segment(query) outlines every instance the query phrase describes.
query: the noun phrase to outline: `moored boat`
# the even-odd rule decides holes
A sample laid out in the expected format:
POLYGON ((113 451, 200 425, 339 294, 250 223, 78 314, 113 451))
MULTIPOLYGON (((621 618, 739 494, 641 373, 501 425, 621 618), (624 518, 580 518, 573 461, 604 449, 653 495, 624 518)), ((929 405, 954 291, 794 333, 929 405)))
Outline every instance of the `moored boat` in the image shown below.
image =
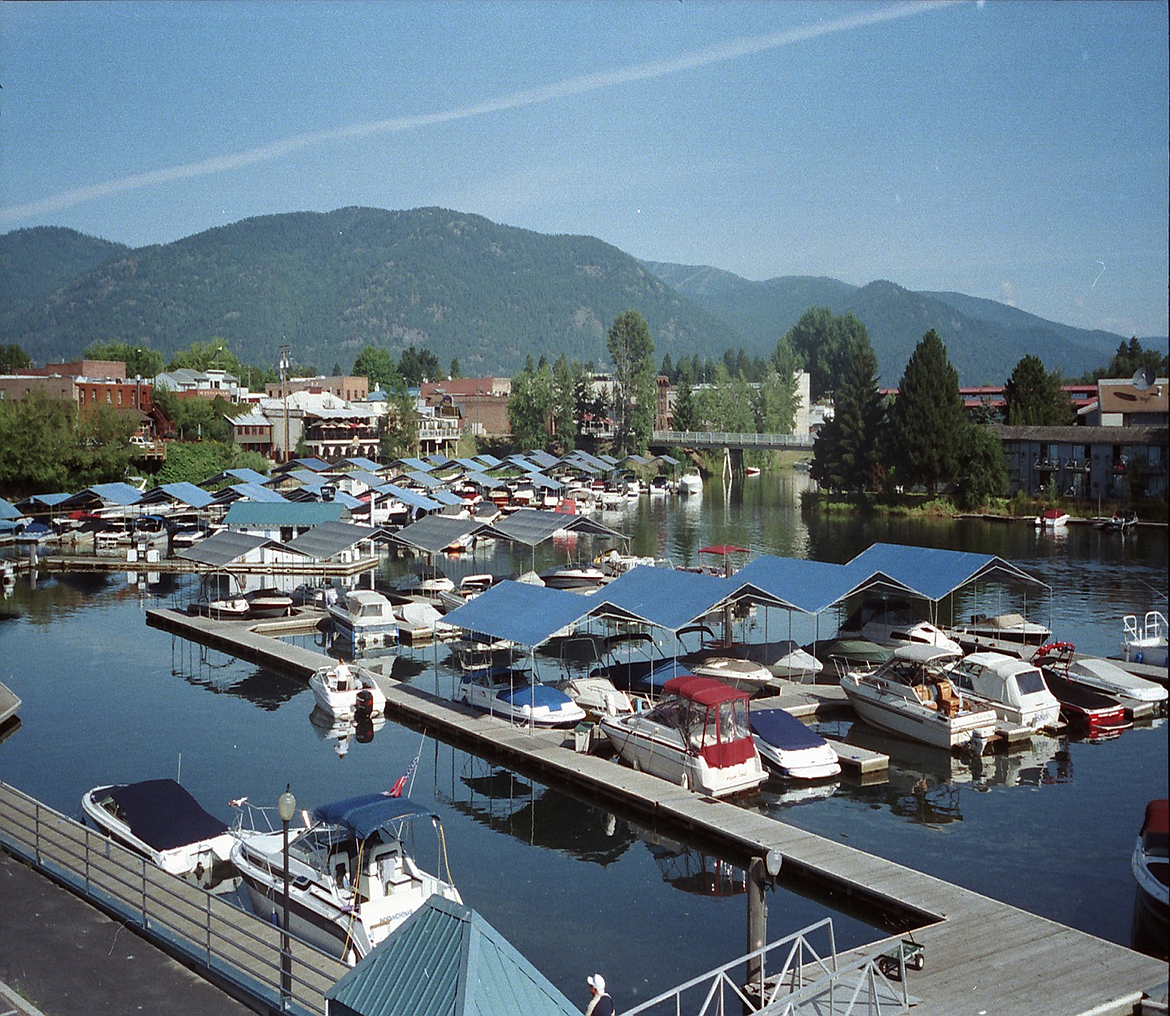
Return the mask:
POLYGON ((1125 532, 1136 526, 1138 519, 1137 512, 1133 509, 1118 509, 1111 518, 1102 521, 1097 524, 1097 528, 1108 531, 1125 532))
POLYGON ((634 767, 694 791, 718 797, 757 790, 767 777, 751 734, 748 696, 716 680, 687 674, 672 679, 663 686, 663 698, 648 712, 602 717, 601 728, 620 756, 634 767))
POLYGON ((585 719, 585 711, 565 693, 553 686, 532 680, 529 672, 491 668, 471 670, 460 678, 455 691, 455 699, 482 711, 521 723, 544 727, 570 727, 585 719))
POLYGON ((349 719, 359 715, 383 714, 387 705, 384 694, 371 676, 356 668, 351 668, 344 661, 317 669, 308 681, 318 707, 331 717, 338 719, 349 719))
POLYGON ((841 766, 836 753, 826 740, 784 709, 752 710, 750 721, 753 737, 762 761, 768 769, 785 778, 801 780, 819 780, 841 775, 841 766))
POLYGON ((1159 611, 1151 610, 1146 612, 1144 618, 1140 623, 1136 615, 1126 615, 1123 620, 1123 635, 1121 645, 1121 657, 1128 662, 1141 663, 1157 667, 1166 668, 1168 664, 1167 618, 1159 611))
MULTIPOLYGON (((440 839, 439 858, 446 858, 440 818, 407 797, 386 792, 363 795, 316 808, 311 825, 295 830, 289 842, 289 932, 342 960, 363 958, 435 893, 455 902, 462 902, 446 870, 433 875, 420 869, 408 849, 408 833, 414 820, 431 820, 440 839)), ((280 924, 284 906, 283 834, 277 831, 237 839, 230 855, 241 875, 252 908, 262 919, 280 924)))
POLYGON ((1109 660, 1092 657, 1074 657, 1075 647, 1070 643, 1056 643, 1039 647, 1033 657, 1033 662, 1056 670, 1071 682, 1106 694, 1131 711, 1137 703, 1146 707, 1155 715, 1166 714, 1168 693, 1165 687, 1130 673, 1109 660))
POLYGON ((81 805, 86 818, 100 831, 147 858, 164 871, 206 887, 212 886, 232 873, 230 862, 233 838, 226 823, 206 812, 188 791, 172 779, 157 779, 134 783, 98 786, 83 794, 81 805))
POLYGON ((397 643, 398 623, 388 598, 375 590, 351 590, 339 601, 328 606, 328 612, 332 620, 335 644, 337 641, 353 655, 366 649, 391 646, 397 643))
POLYGON ((291 595, 286 594, 273 587, 264 587, 244 593, 244 598, 248 604, 248 616, 255 618, 273 618, 289 616, 293 613, 293 600, 291 595))
POLYGON ((1054 643, 1040 648, 1036 655, 1048 687, 1061 704, 1061 717, 1080 734, 1091 739, 1113 736, 1132 726, 1132 717, 1116 697, 1070 679, 1066 671, 1074 651, 1070 643, 1054 643))
POLYGON ((1131 859, 1132 870, 1138 887, 1138 907, 1152 919, 1154 926, 1164 938, 1170 925, 1170 800, 1157 798, 1148 803, 1131 859))
POLYGON ((677 492, 682 496, 701 495, 703 488, 703 482, 702 477, 697 469, 690 469, 679 478, 677 485, 677 492))
POLYGON ((891 733, 947 750, 968 748, 981 755, 994 735, 999 718, 991 707, 967 703, 950 682, 947 670, 957 657, 951 652, 927 645, 907 645, 895 649, 890 660, 875 670, 851 670, 842 677, 840 683, 856 713, 867 723, 891 733))
POLYGON ((1070 516, 1061 509, 1049 508, 1038 515, 1035 521, 1036 528, 1047 531, 1059 531, 1066 529, 1070 516))
POLYGON ((1060 718, 1061 704, 1047 685, 1038 666, 1015 657, 995 652, 978 652, 956 661, 949 674, 963 696, 985 701, 1000 719, 1032 731, 1055 728, 1060 718))
POLYGON ((1052 634, 1048 627, 1028 620, 1020 613, 1010 612, 991 616, 981 613, 974 614, 969 623, 960 626, 955 630, 959 633, 972 636, 976 639, 987 638, 1030 645, 1040 645, 1049 640, 1052 634))

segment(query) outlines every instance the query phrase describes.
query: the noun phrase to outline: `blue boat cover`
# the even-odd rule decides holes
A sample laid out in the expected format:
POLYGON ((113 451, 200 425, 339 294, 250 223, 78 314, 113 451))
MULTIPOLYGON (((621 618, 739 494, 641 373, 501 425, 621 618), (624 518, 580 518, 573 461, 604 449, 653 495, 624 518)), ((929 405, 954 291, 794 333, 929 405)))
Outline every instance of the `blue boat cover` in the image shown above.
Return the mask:
POLYGON ((822 737, 784 709, 777 709, 752 710, 749 715, 750 725, 753 732, 775 748, 783 750, 797 750, 818 747, 826 743, 822 737))
POLYGON ((348 829, 359 839, 365 839, 391 822, 432 815, 427 809, 405 796, 394 797, 388 792, 360 795, 318 807, 313 814, 314 821, 329 823, 348 829))
POLYGON ((552 710, 558 709, 573 700, 555 687, 539 683, 519 685, 513 689, 503 688, 496 693, 495 697, 516 707, 530 704, 533 708, 546 707, 552 710))
MULTIPOLYGON (((205 811, 183 787, 172 779, 159 779, 108 788, 108 794, 117 804, 124 820, 135 836, 157 851, 164 851, 220 835, 227 831, 227 825, 205 811)), ((95 803, 100 803, 103 794, 94 793, 95 803)))

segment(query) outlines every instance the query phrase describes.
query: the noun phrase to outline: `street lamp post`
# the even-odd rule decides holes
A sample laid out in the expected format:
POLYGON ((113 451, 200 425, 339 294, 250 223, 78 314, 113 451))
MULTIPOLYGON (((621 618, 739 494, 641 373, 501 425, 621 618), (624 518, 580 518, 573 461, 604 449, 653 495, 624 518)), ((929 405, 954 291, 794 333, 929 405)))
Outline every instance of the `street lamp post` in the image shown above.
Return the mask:
POLYGON ((289 936, 289 898, 290 888, 289 865, 289 824, 295 811, 296 805, 295 797, 291 792, 290 785, 286 785, 286 790, 278 799, 278 812, 283 828, 283 911, 281 957, 281 998, 282 1008, 286 1007, 291 994, 291 956, 289 936))
POLYGON ((288 398, 287 379, 290 362, 288 356, 288 346, 283 344, 280 348, 280 373, 282 385, 284 425, 284 460, 288 461, 290 457, 289 438, 289 423, 287 399, 288 398))

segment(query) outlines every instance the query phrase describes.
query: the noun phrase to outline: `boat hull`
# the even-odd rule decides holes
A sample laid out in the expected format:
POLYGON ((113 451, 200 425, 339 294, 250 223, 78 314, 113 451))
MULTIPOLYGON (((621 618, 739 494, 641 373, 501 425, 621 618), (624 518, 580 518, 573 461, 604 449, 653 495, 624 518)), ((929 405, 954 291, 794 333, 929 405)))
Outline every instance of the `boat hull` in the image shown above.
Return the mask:
POLYGON ((927 708, 915 709, 909 701, 894 695, 886 695, 863 683, 859 683, 848 677, 842 680, 842 685, 851 704, 859 717, 870 725, 902 737, 949 751, 967 748, 982 751, 995 732, 995 712, 981 711, 963 716, 947 718, 927 708))

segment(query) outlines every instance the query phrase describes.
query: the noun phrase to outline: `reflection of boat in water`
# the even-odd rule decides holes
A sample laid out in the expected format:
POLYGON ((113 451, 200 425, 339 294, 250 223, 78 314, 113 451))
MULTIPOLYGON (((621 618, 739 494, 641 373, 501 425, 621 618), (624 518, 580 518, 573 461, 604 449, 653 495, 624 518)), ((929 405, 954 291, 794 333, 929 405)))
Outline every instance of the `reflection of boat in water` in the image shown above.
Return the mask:
MULTIPOLYGON (((289 842, 289 931, 335 957, 364 957, 435 893, 458 903, 462 902, 444 866, 436 876, 420 869, 407 847, 413 821, 430 819, 439 835, 440 858, 446 857, 440 818, 409 799, 376 792, 316 808, 310 827, 296 830, 289 842)), ((254 913, 279 925, 284 903, 283 833, 275 830, 237 839, 230 856, 239 870, 254 913)))
POLYGON ((332 716, 315 706, 310 715, 309 720, 320 740, 334 742, 333 749, 339 758, 345 758, 352 742, 363 744, 371 742, 375 733, 383 728, 386 722, 385 714, 366 715, 341 719, 332 716))
POLYGON ((707 897, 727 897, 745 894, 747 889, 747 876, 745 871, 728 862, 668 838, 642 830, 639 834, 662 874, 663 881, 684 892, 707 897))

